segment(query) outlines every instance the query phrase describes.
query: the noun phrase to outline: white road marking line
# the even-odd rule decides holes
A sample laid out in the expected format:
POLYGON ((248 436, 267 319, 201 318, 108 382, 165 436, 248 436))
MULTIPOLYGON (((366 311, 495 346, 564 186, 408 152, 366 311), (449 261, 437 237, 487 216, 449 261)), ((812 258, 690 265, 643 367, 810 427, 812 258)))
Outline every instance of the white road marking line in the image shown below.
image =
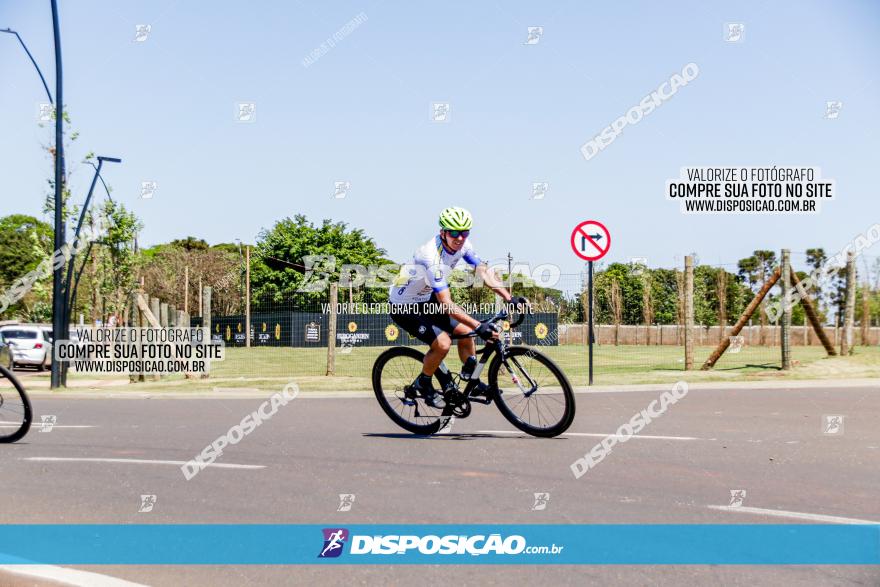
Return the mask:
MULTIPOLYGON (((72 458, 60 457, 26 457, 19 460, 47 462, 93 462, 116 463, 143 464, 173 465, 178 466, 186 465, 188 461, 163 460, 135 459, 113 458, 80 458, 76 457, 72 458)), ((255 465, 224 463, 208 463, 200 466, 220 468, 237 469, 262 469, 267 467, 264 465, 255 465)))
MULTIPOLYGON (((661 436, 643 435, 639 434, 631 436, 612 434, 566 432, 561 435, 564 436, 601 437, 599 438, 610 437, 614 437, 620 439, 625 438, 657 440, 705 440, 697 437, 677 436, 661 436)), ((478 433, 487 434, 518 434, 525 435, 526 433, 518 431, 479 430, 478 433)))
MULTIPOLYGON (((90 425, 62 425, 54 424, 50 427, 55 428, 95 428, 98 426, 90 425)), ((0 428, 20 427, 22 423, 4 421, 0 421, 0 428)), ((32 428, 38 429, 42 426, 42 422, 32 421, 32 428)))
POLYGON ((5 571, 11 574, 33 578, 53 581, 65 585, 80 587, 147 587, 142 584, 132 582, 97 573, 49 565, 23 565, 0 565, 0 571, 5 571))
POLYGON ((834 516, 778 510, 740 506, 724 506, 710 505, 708 508, 723 511, 736 512, 779 517, 793 518, 817 522, 822 522, 834 524, 848 524, 871 525, 880 524, 880 522, 867 520, 834 516))

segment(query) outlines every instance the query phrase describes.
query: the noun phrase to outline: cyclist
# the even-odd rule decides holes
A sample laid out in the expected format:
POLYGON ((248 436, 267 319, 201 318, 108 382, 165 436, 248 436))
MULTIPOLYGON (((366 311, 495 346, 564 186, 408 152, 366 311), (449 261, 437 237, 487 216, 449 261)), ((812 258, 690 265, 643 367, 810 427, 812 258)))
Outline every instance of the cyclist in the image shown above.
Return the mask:
MULTIPOLYGON (((447 279, 450 272, 462 261, 476 268, 476 276, 507 302, 528 304, 524 298, 513 298, 478 256, 468 238, 473 224, 471 214, 461 207, 449 207, 442 211, 439 218, 440 232, 416 250, 410 263, 402 267, 400 275, 389 291, 392 320, 411 335, 431 346, 425 356, 421 373, 412 384, 412 388, 432 407, 444 408, 442 396, 432 387, 432 377, 449 351, 452 341, 450 334, 464 335, 474 331, 484 340, 498 339, 498 333, 494 325, 480 322, 453 303, 447 279)), ((474 338, 460 338, 458 342, 458 354, 463 363, 476 364, 474 338)), ((479 381, 474 395, 485 394, 487 386, 479 381)), ((453 383, 447 373, 440 377, 444 387, 453 383)))

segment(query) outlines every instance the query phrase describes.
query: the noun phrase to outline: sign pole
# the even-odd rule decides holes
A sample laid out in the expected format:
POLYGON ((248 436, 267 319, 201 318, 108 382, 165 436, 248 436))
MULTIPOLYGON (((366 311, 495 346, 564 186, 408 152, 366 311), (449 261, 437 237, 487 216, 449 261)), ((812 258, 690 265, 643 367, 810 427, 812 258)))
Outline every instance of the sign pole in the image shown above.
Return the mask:
POLYGON ((593 261, 588 261, 588 341, 589 385, 593 386, 593 342, 594 338, 593 333, 593 324, 594 320, 593 311, 593 261))
POLYGON ((593 263, 606 255, 610 249, 611 243, 611 234, 605 225, 595 220, 588 220, 578 224, 571 233, 570 244, 576 256, 588 263, 588 328, 589 339, 588 344, 588 385, 593 386, 593 348, 594 338, 593 285, 593 263))

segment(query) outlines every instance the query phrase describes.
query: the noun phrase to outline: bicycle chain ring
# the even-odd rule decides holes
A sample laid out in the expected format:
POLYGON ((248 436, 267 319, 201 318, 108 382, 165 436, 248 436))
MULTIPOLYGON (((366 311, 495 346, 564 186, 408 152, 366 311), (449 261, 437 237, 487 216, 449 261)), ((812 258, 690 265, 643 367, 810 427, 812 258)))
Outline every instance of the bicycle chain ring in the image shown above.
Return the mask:
POLYGON ((471 405, 469 400, 464 399, 462 403, 452 407, 452 412, 454 416, 461 418, 465 418, 470 415, 471 409, 471 405))
POLYGON ((444 392, 444 400, 451 409, 452 415, 461 418, 467 417, 471 411, 471 404, 467 397, 456 387, 449 389, 444 392))

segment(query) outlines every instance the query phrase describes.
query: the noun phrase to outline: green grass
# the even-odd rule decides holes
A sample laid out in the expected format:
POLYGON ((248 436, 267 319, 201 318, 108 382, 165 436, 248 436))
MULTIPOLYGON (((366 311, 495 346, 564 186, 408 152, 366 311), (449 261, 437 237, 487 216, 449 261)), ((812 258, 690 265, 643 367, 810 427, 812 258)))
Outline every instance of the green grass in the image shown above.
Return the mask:
MULTIPOLYGON (((684 372, 683 347, 671 346, 594 346, 594 384, 601 385, 672 383, 686 375, 688 381, 746 381, 776 379, 830 379, 880 377, 880 347, 856 347, 854 356, 846 357, 827 357, 821 347, 793 347, 794 368, 787 372, 781 370, 780 350, 775 347, 745 347, 738 353, 726 353, 712 371, 698 370, 714 347, 695 347, 695 371, 684 372)), ((371 370, 376 357, 388 347, 359 347, 346 354, 337 350, 335 377, 325 377, 327 358, 326 349, 266 347, 249 348, 226 348, 226 360, 213 364, 210 379, 187 380, 180 375, 130 386, 120 377, 115 378, 122 388, 134 391, 209 391, 213 389, 278 389, 291 379, 297 381, 303 390, 338 391, 371 390, 371 370)), ((540 347, 541 351, 557 362, 575 386, 586 386, 588 381, 587 348, 578 345, 540 347)), ((96 388, 102 388, 111 382, 106 377, 72 374, 72 380, 93 380, 96 388)), ((459 366, 457 357, 452 357, 447 361, 453 369, 459 366)))
MULTIPOLYGON (((304 383, 326 388, 322 381, 348 389, 370 389, 370 375, 374 359, 388 347, 360 347, 347 354, 336 353, 336 378, 325 378, 327 358, 326 349, 258 348, 248 349, 228 348, 226 360, 213 366, 212 377, 229 378, 281 377, 303 379, 304 383)), ((780 349, 772 347, 745 347, 738 353, 725 354, 712 371, 693 371, 688 373, 689 378, 704 380, 758 379, 791 376, 800 373, 809 378, 821 375, 821 369, 805 369, 818 364, 835 365, 843 371, 851 370, 854 377, 880 376, 880 350, 876 347, 857 347, 857 356, 844 358, 826 358, 822 347, 793 347, 793 359, 798 363, 790 373, 781 372, 780 349)), ((594 383, 599 384, 623 384, 671 382, 680 379, 684 373, 683 348, 671 346, 603 346, 594 346, 594 383)), ((588 380, 587 349, 581 346, 567 345, 554 347, 540 347, 541 351, 557 362, 575 386, 586 385, 588 380)), ((697 370, 715 347, 695 348, 695 365, 697 370)), ((457 367, 458 361, 457 357, 448 359, 450 366, 457 367)))

